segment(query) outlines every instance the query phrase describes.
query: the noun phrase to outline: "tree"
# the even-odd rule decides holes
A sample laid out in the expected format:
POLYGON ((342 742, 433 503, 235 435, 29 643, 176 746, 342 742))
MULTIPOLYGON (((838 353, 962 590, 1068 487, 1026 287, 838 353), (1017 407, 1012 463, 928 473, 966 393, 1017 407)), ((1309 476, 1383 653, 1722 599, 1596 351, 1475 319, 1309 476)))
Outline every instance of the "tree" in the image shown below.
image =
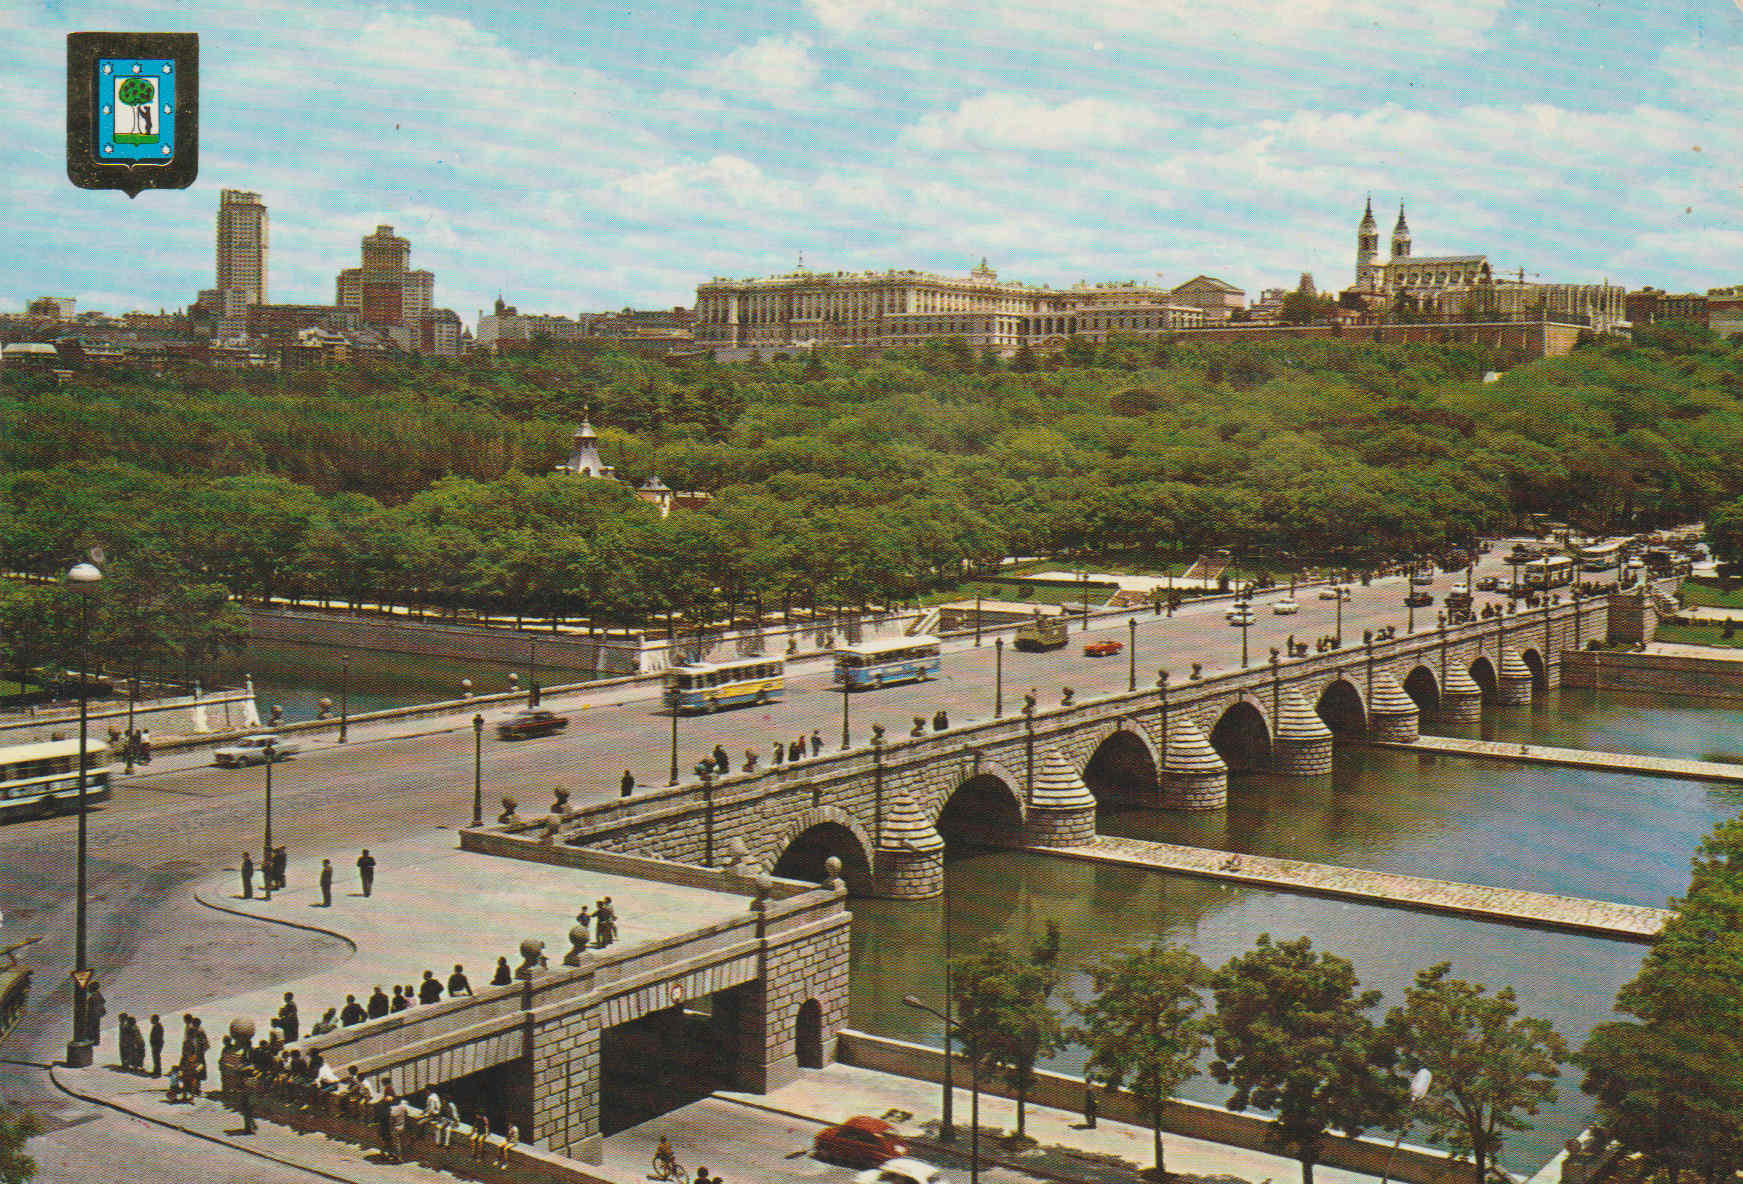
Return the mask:
POLYGON ((1071 1030, 1071 1038, 1090 1049, 1085 1078, 1115 1088, 1127 1087, 1144 1101, 1152 1126, 1155 1175, 1166 1175, 1161 1131, 1164 1107, 1181 1085, 1198 1074, 1197 1059, 1209 1041, 1208 1023, 1200 1013, 1203 1003, 1198 991, 1210 981, 1207 968, 1185 947, 1156 943, 1142 949, 1107 955, 1083 967, 1095 990, 1092 999, 1075 1005, 1084 1022, 1071 1030))
POLYGON ((1059 1017, 1048 1000, 1056 984, 1057 928, 1049 926, 1050 937, 1025 959, 998 940, 983 941, 975 953, 952 964, 951 975, 958 1025, 971 1036, 982 1065, 1000 1069, 1017 1097, 1017 1140, 1025 1137, 1026 1099, 1035 1081, 1035 1062, 1064 1048, 1064 1029, 1059 1017))
POLYGON ((143 78, 129 78, 120 85, 117 96, 119 102, 134 108, 134 117, 133 131, 137 133, 149 133, 151 129, 149 115, 147 109, 155 94, 155 89, 151 80, 143 78))
POLYGON ((1706 523, 1706 538, 1716 558, 1723 562, 1731 564, 1743 563, 1743 497, 1718 507, 1708 515, 1706 523))
POLYGON ((24 1152, 26 1141, 41 1131, 34 1114, 0 1099, 0 1184, 28 1184, 35 1176, 37 1165, 33 1158, 24 1152))
POLYGON ((1547 1020, 1520 1016, 1511 987, 1487 996, 1485 987, 1449 977, 1450 963, 1442 962, 1419 972, 1402 1005, 1389 1013, 1385 1026, 1408 1072, 1426 1066, 1435 1074, 1434 1088, 1421 1105, 1434 1139, 1445 1139, 1456 1152, 1472 1156, 1478 1180, 1483 1182, 1502 1147, 1506 1132, 1530 1129, 1526 1117, 1557 1096, 1553 1083, 1568 1055, 1566 1043, 1547 1020))
POLYGON ((1328 953, 1315 953, 1308 938, 1273 944, 1268 934, 1260 936, 1253 951, 1230 960, 1213 978, 1216 1007, 1214 1038, 1216 1058, 1209 1070, 1218 1082, 1235 1086, 1227 1106, 1238 1112, 1253 1106, 1274 1112, 1267 1140, 1301 1162, 1303 1184, 1311 1184, 1323 1137, 1334 1128, 1352 1137, 1392 1121, 1402 1105, 1402 1085, 1391 1070, 1395 1058, 1390 1044, 1365 1012, 1379 1002, 1379 991, 1360 991, 1351 963, 1328 953))

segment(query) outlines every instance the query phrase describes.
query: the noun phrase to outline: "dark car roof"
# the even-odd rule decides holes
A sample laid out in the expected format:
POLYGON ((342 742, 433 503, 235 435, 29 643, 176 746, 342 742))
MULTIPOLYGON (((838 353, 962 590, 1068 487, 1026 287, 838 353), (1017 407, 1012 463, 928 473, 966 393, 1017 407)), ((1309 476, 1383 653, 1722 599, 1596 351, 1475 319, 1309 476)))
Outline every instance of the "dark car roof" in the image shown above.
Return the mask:
POLYGON ((838 1126, 863 1130, 875 1134, 884 1134, 895 1133, 895 1127, 885 1120, 866 1116, 855 1116, 844 1121, 838 1126))

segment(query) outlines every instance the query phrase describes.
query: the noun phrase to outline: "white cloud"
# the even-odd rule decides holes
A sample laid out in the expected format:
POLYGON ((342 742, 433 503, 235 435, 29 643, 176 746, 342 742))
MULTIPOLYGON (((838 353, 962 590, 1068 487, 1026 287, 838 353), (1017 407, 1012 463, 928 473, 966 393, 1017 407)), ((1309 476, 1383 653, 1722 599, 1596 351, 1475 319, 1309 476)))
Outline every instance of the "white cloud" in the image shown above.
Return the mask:
POLYGON ((701 82, 777 105, 788 105, 811 91, 821 75, 821 68, 812 56, 808 38, 771 36, 734 50, 704 68, 700 73, 701 82))
POLYGON ((901 134, 904 142, 928 151, 994 149, 1063 151, 1124 146, 1137 143, 1170 123, 1144 105, 1097 98, 1081 98, 1053 104, 1031 97, 1008 93, 988 93, 964 101, 953 111, 928 113, 901 134))

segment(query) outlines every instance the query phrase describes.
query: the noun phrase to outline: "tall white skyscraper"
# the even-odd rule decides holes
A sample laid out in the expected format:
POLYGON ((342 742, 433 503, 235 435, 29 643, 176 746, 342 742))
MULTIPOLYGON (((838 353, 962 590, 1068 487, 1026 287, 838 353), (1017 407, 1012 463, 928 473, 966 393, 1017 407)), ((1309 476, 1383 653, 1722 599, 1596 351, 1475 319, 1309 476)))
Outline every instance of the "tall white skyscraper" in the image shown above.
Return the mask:
POLYGON ((267 302, 268 213, 257 192, 225 189, 221 191, 216 228, 216 288, 221 292, 240 291, 242 304, 263 304, 267 302))

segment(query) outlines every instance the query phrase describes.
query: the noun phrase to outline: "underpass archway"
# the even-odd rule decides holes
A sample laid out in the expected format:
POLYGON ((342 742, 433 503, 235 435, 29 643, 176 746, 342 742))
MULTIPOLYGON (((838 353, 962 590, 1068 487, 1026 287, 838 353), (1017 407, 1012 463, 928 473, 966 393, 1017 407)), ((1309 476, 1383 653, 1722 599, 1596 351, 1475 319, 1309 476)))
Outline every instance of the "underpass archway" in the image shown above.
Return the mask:
POLYGON ((1479 656, 1470 664, 1469 671, 1472 678, 1482 690, 1484 701, 1493 703, 1496 699, 1498 692, 1498 683, 1495 667, 1486 656, 1479 656))
POLYGON ((1261 711, 1250 702, 1243 700, 1232 705, 1220 717, 1208 736, 1211 744, 1231 772, 1240 773, 1261 771, 1269 767, 1271 749, 1270 731, 1261 711))
POLYGON ((964 781, 948 797, 934 827, 949 846, 987 842, 1014 841, 1022 837, 1023 813, 1020 789, 998 773, 980 771, 964 781))
POLYGON ((827 860, 833 855, 841 860, 843 878, 851 894, 864 895, 871 892, 872 884, 869 855, 862 839, 852 828, 840 821, 826 820, 813 823, 791 836, 781 848, 772 870, 774 876, 821 884, 828 877, 827 860))
POLYGON ((1099 803, 1131 803, 1154 804, 1158 791, 1158 773, 1156 757, 1146 739, 1126 726, 1113 731, 1098 744, 1084 769, 1083 780, 1099 803))
POLYGON ((1417 706, 1423 715, 1432 716, 1439 711, 1439 687, 1438 680, 1432 671, 1424 665, 1418 665, 1412 669, 1403 682, 1403 688, 1417 706))
POLYGON ((1321 694, 1316 704, 1316 712, 1338 738, 1357 738, 1366 732, 1366 711, 1360 694, 1351 682, 1340 678, 1329 684, 1321 694))

